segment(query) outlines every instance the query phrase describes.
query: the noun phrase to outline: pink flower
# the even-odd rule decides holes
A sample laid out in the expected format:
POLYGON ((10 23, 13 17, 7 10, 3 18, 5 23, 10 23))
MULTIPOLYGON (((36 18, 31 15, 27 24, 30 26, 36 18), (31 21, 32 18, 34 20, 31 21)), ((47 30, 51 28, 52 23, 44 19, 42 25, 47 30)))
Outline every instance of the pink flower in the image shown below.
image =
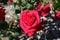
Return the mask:
POLYGON ((25 10, 21 13, 20 20, 19 19, 20 23, 19 21, 21 27, 25 33, 26 35, 27 33, 29 37, 30 36, 34 35, 35 32, 40 30, 44 28, 42 26, 41 28, 40 21, 40 17, 37 11, 35 10, 25 10))
POLYGON ((11 5, 13 2, 13 0, 8 0, 8 1, 11 5))
POLYGON ((4 19, 5 13, 2 6, 0 4, 0 21, 4 19))
POLYGON ((55 13, 55 18, 60 20, 60 11, 56 12, 55 13))
POLYGON ((37 8, 36 6, 36 10, 40 12, 40 15, 45 16, 47 16, 50 11, 50 3, 47 3, 46 5, 42 7, 41 4, 38 4, 37 8))

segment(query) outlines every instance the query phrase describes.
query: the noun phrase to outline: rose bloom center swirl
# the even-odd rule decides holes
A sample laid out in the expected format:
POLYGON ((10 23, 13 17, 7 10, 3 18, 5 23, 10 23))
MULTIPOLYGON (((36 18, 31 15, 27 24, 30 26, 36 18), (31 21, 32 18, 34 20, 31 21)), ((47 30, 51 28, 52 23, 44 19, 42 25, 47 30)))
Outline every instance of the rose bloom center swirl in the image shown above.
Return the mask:
POLYGON ((36 19, 35 15, 32 13, 29 12, 25 14, 24 13, 22 19, 24 23, 28 25, 29 26, 33 25, 35 23, 36 19))

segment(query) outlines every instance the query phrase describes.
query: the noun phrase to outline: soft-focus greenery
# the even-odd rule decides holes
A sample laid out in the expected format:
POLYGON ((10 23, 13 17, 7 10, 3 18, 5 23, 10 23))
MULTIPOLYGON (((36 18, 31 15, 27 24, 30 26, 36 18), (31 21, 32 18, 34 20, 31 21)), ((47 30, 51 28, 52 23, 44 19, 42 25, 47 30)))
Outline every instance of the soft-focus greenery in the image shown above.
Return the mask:
POLYGON ((60 0, 51 0, 53 1, 53 5, 55 10, 59 10, 60 12, 60 0))

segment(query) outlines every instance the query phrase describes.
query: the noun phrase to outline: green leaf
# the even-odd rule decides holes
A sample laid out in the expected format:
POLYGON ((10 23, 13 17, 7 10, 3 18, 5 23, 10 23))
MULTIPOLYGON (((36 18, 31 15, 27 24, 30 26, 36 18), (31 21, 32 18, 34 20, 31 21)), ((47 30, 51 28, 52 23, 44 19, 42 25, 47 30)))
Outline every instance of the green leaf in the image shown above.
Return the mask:
POLYGON ((60 12, 60 0, 53 0, 53 6, 55 10, 59 10, 60 12))
POLYGON ((30 9, 28 10, 33 9, 35 8, 33 5, 29 4, 27 4, 27 9, 30 9))
POLYGON ((20 34, 17 32, 15 32, 14 36, 18 36, 20 34))

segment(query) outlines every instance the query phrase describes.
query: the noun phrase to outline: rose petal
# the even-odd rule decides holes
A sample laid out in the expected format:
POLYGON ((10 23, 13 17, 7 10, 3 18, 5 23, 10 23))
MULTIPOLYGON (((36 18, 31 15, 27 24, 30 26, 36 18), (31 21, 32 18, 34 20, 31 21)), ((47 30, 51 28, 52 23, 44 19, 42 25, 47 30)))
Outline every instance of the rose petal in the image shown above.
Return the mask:
POLYGON ((50 11, 50 3, 47 3, 43 8, 42 16, 47 16, 50 11))
POLYGON ((11 5, 13 2, 13 0, 8 0, 8 1, 11 5))
POLYGON ((55 18, 60 20, 60 11, 56 12, 55 13, 55 18))
POLYGON ((5 15, 5 13, 2 6, 0 6, 0 20, 3 20, 5 15))
POLYGON ((41 5, 40 3, 39 3, 36 8, 37 11, 40 11, 41 5))

